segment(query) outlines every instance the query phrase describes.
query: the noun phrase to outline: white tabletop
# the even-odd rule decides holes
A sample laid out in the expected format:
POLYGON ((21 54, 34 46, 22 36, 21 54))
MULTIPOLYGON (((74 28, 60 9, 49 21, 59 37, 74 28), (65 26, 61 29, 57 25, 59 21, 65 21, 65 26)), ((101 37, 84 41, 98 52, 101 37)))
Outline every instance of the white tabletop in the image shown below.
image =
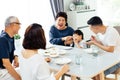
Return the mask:
MULTIPOLYGON (((52 57, 52 61, 49 63, 52 68, 56 70, 59 70, 62 65, 59 65, 55 63, 55 60, 62 57, 66 57, 71 59, 73 61, 67 65, 71 66, 70 67, 70 69, 68 73, 66 74, 75 75, 79 77, 82 77, 91 78, 104 71, 108 69, 116 64, 120 62, 120 54, 118 53, 116 53, 112 54, 114 53, 102 52, 104 51, 99 52, 98 56, 96 57, 89 53, 87 53, 83 50, 85 49, 72 48, 68 50, 66 50, 66 54, 62 55, 57 56, 59 57, 53 58, 52 57), (77 65, 75 62, 75 56, 76 54, 80 54, 82 57, 81 56, 81 61, 80 65, 77 65)), ((65 47, 61 46, 55 46, 55 48, 62 49, 66 48, 65 47)))

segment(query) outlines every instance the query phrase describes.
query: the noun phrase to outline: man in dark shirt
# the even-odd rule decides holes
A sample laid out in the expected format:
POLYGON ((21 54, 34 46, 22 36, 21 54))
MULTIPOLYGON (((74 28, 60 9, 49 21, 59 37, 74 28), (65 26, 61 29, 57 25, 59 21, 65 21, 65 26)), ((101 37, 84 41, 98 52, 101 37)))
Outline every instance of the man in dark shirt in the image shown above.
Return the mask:
POLYGON ((14 35, 18 33, 18 31, 20 28, 20 23, 17 17, 13 16, 11 16, 7 18, 5 22, 5 30, 2 31, 0 35, 0 80, 21 80, 21 78, 19 74, 15 71, 14 67, 18 67, 19 65, 17 56, 14 55, 15 46, 14 45, 14 35), (12 67, 12 62, 14 62, 13 65, 12 67))

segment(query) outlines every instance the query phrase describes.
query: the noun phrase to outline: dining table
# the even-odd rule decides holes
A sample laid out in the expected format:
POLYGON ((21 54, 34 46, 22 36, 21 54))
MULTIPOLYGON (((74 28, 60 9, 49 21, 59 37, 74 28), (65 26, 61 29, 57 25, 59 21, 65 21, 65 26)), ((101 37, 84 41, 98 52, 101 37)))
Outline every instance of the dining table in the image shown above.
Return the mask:
POLYGON ((49 47, 46 50, 42 51, 44 56, 45 57, 50 57, 51 59, 51 61, 49 63, 50 67, 55 71, 59 71, 59 70, 64 64, 68 64, 70 68, 68 72, 63 75, 63 77, 60 79, 64 80, 65 78, 64 76, 69 76, 69 77, 74 76, 79 80, 92 80, 95 76, 99 75, 99 80, 105 80, 104 78, 105 76, 104 71, 105 71, 110 68, 119 63, 120 61, 120 52, 112 53, 104 51, 100 49, 95 53, 92 48, 88 48, 84 49, 80 48, 70 47, 55 45, 53 45, 49 47))

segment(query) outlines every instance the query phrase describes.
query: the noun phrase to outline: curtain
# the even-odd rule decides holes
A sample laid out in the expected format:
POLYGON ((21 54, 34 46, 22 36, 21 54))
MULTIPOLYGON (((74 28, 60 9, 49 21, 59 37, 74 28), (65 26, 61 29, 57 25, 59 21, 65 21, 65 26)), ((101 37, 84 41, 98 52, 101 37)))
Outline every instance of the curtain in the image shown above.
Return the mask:
POLYGON ((56 14, 61 11, 64 11, 64 4, 63 0, 50 0, 50 3, 53 14, 55 20, 55 18, 56 14))

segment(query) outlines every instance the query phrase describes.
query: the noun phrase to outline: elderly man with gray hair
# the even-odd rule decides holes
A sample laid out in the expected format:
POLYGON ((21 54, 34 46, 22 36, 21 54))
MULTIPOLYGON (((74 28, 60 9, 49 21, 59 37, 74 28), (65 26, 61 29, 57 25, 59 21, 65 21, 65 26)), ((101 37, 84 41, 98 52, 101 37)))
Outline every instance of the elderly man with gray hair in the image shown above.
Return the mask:
POLYGON ((2 31, 0 35, 0 80, 21 80, 21 78, 19 74, 18 74, 14 68, 14 67, 18 67, 19 65, 18 61, 18 57, 14 55, 15 46, 14 45, 14 35, 17 34, 20 28, 20 23, 17 17, 13 16, 11 16, 7 18, 5 22, 5 30, 2 31), (13 66, 12 64, 13 62, 13 66))

